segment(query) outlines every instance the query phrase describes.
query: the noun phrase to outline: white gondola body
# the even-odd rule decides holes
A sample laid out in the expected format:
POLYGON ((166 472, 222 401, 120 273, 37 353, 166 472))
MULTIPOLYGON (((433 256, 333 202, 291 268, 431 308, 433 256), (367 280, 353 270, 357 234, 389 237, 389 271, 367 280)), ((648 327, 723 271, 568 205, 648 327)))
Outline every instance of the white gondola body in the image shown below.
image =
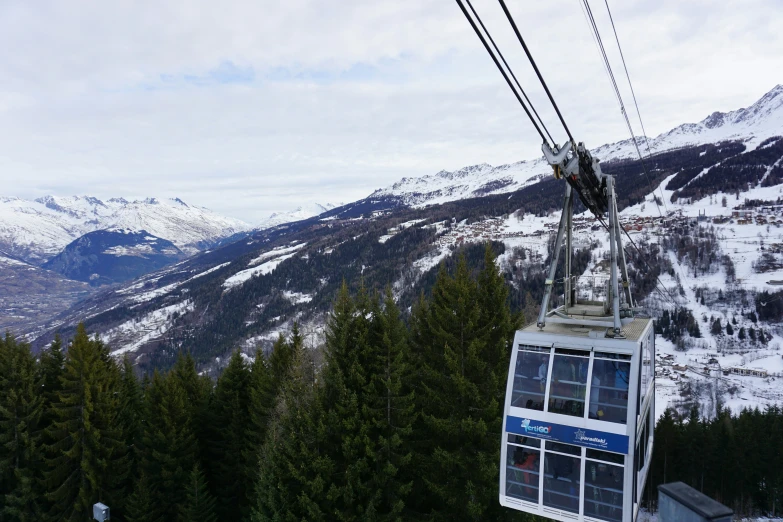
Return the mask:
POLYGON ((607 328, 549 323, 541 330, 534 323, 516 333, 510 363, 505 403, 500 469, 500 502, 503 506, 561 521, 594 521, 631 522, 636 519, 652 455, 654 421, 654 349, 655 337, 652 319, 635 318, 623 327, 624 338, 606 338, 607 328))

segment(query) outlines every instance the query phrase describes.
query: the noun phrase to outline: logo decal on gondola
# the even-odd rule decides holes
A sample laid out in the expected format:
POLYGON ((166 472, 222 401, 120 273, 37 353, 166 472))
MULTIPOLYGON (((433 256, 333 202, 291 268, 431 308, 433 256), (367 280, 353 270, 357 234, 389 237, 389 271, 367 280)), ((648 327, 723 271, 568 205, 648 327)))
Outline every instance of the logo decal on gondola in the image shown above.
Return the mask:
POLYGON ((530 426, 530 419, 522 419, 521 423, 521 427, 525 430, 526 433, 530 433, 549 434, 551 431, 551 426, 530 426))
POLYGON ((597 444, 598 445, 605 447, 607 446, 607 442, 605 438, 593 437, 587 436, 584 430, 579 429, 574 433, 574 438, 576 442, 597 444))
POLYGON ((544 422, 534 419, 511 416, 507 416, 505 430, 509 433, 581 446, 623 454, 628 454, 629 446, 629 437, 625 435, 612 433, 573 426, 568 426, 550 422, 544 422))

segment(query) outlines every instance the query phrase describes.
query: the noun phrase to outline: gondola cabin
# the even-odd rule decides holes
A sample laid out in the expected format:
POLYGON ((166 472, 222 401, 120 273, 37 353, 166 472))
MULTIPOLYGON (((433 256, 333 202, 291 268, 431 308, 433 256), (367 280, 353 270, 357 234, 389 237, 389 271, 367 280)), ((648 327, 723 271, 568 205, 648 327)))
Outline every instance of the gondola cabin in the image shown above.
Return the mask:
POLYGON ((505 403, 500 473, 500 502, 503 506, 561 521, 605 521, 628 522, 635 520, 651 461, 654 420, 654 332, 652 319, 636 318, 623 320, 622 334, 611 337, 612 328, 547 322, 541 329, 534 323, 516 333, 510 363, 505 403))

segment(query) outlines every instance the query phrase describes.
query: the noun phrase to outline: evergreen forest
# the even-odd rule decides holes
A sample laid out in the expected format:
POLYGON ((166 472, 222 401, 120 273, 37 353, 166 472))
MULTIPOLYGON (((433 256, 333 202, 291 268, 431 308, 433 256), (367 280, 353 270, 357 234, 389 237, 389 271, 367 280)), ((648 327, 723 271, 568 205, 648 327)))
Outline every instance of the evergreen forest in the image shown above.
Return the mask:
MULTIPOLYGON (((170 369, 139 375, 129 361, 110 357, 108 348, 81 324, 69 340, 56 339, 39 355, 7 333, 0 341, 0 522, 92 520, 92 505, 99 501, 111 507, 112 520, 133 522, 242 520, 249 521, 533 521, 537 518, 500 507, 497 501, 503 402, 513 333, 523 323, 523 315, 511 313, 509 289, 488 245, 483 262, 474 264, 464 258, 440 268, 431 291, 414 302, 409 313, 401 311, 388 288, 383 294, 362 287, 352 293, 346 284, 339 288, 328 317, 322 355, 306 348, 297 325, 266 354, 259 350, 252 359, 236 350, 217 381, 198 373, 193 357, 182 352, 170 369)), ((783 495, 783 410, 772 408, 766 411, 722 412, 712 421, 668 412, 658 422, 649 489, 651 500, 657 484, 681 480, 744 514, 778 513, 783 495)), ((675 310, 664 328, 668 336, 689 328, 690 316, 675 310)))

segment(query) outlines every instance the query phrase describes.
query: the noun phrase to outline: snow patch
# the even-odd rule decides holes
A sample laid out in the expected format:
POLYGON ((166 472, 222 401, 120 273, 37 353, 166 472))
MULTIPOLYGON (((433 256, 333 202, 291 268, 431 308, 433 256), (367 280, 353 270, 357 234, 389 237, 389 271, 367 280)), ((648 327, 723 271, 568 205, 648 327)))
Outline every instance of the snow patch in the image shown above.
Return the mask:
POLYGON ((192 312, 194 308, 192 301, 188 300, 164 307, 147 314, 137 320, 130 320, 101 334, 100 339, 107 345, 117 347, 111 351, 111 355, 118 357, 126 353, 135 351, 146 343, 159 338, 169 330, 173 320, 171 316, 176 313, 181 314, 192 312))

